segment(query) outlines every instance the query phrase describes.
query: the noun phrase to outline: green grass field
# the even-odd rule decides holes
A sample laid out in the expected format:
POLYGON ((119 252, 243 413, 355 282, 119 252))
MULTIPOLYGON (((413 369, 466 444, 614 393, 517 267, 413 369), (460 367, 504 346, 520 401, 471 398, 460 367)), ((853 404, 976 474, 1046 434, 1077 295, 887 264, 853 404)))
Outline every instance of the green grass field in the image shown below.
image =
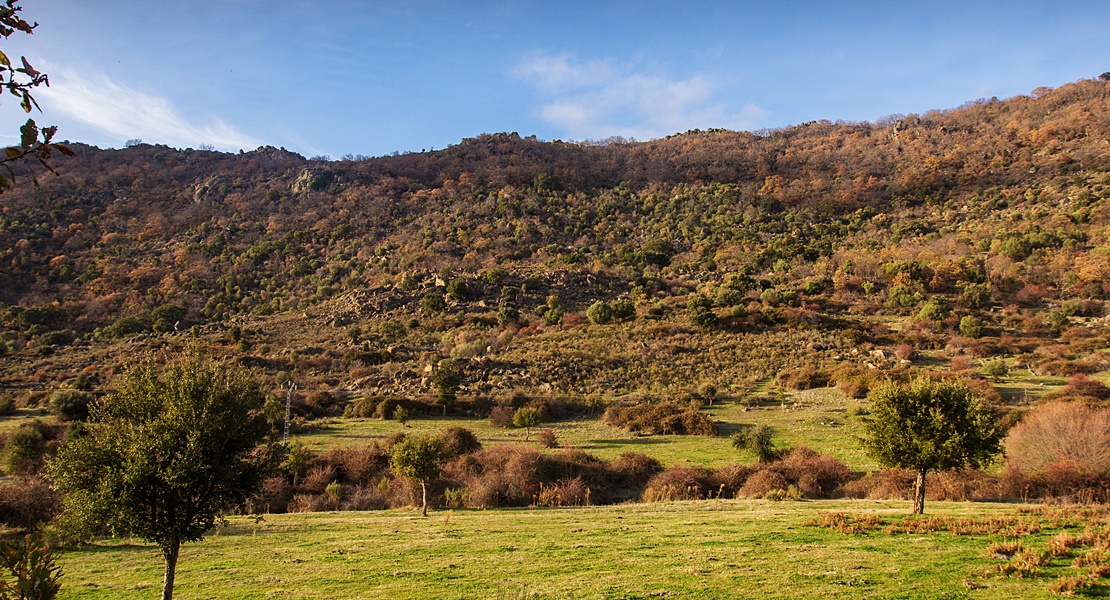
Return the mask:
MULTIPOLYGON (((423 520, 417 512, 323 513, 267 516, 262 523, 239 517, 204 541, 183 547, 175 593, 182 598, 626 598, 1048 598, 1048 587, 1058 576, 1069 574, 1072 557, 1059 558, 1030 578, 982 577, 980 572, 1004 561, 986 556, 986 547, 1003 535, 955 535, 949 532, 848 535, 806 524, 821 511, 897 515, 910 512, 907 502, 853 501, 782 502, 730 500, 575 508, 437 512, 423 520)), ((156 548, 134 542, 109 541, 65 552, 61 560, 65 573, 62 598, 150 598, 161 585, 162 561, 156 548)), ((928 515, 975 518, 1015 515, 1018 506, 937 502, 927 505, 928 515)), ((1028 546, 1041 546, 1055 531, 1046 520, 1045 530, 1021 539, 1028 546)))
MULTIPOLYGON (((837 456, 854 469, 864 471, 878 467, 864 452, 857 438, 863 433, 860 418, 846 413, 848 402, 832 387, 790 394, 787 403, 750 407, 734 402, 719 403, 704 410, 719 423, 721 437, 674 435, 641 436, 602 423, 597 418, 548 423, 541 426, 553 428, 562 447, 577 448, 604 459, 614 459, 624 452, 635 451, 654 457, 665 465, 685 463, 716 467, 738 462, 750 462, 752 458, 733 448, 729 436, 743 424, 772 426, 776 433, 776 444, 783 446, 806 445, 816 450, 837 456)), ((484 444, 525 442, 526 430, 496 428, 486 419, 465 419, 446 417, 412 419, 404 429, 399 422, 374 419, 339 419, 331 421, 325 429, 294 436, 294 440, 316 450, 363 445, 402 431, 435 433, 451 426, 461 426, 472 430, 484 444)), ((535 429, 530 440, 535 444, 535 429)))

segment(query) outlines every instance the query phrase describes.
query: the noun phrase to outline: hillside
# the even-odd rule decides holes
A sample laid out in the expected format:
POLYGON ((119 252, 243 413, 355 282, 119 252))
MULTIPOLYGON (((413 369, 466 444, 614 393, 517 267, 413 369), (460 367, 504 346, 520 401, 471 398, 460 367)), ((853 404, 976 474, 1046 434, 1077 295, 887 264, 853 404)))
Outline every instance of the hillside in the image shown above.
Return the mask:
POLYGON ((1105 299, 1110 291, 1110 83, 1099 78, 1009 99, 973 101, 956 109, 886 118, 876 123, 811 123, 767 132, 694 131, 650 142, 585 145, 499 134, 477 136, 438 152, 324 162, 266 146, 240 155, 143 145, 109 151, 74 143, 75 157, 56 161, 59 174, 0 195, 0 391, 32 404, 41 392, 75 384, 105 386, 138 351, 197 346, 310 390, 333 390, 347 396, 431 394, 433 366, 450 357, 461 376, 460 397, 469 400, 517 391, 579 398, 687 394, 711 384, 725 395, 744 395, 768 378, 819 367, 818 378, 849 382, 870 370, 939 365, 968 372, 994 356, 1038 374, 1099 373, 1107 368, 1105 299), (609 304, 592 315, 586 310, 599 299, 609 304))

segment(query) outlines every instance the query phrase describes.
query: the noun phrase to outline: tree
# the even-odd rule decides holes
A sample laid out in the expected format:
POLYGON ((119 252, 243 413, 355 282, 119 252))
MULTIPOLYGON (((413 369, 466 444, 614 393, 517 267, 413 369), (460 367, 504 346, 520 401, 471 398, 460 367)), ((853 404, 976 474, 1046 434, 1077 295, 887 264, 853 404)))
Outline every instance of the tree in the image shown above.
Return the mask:
POLYGON ((712 302, 707 298, 699 293, 690 298, 687 305, 688 315, 692 323, 701 330, 709 330, 713 328, 717 325, 717 318, 712 309, 712 302))
POLYGON ((1003 433, 992 413, 962 381, 935 381, 921 376, 907 384, 899 384, 888 380, 873 390, 869 396, 871 418, 865 422, 865 436, 863 440, 865 450, 883 466, 915 470, 916 474, 914 514, 923 514, 924 506, 926 473, 931 470, 970 467, 978 468, 988 463, 998 454, 1003 433))
POLYGON ((438 363, 434 370, 432 378, 434 384, 436 388, 436 404, 443 405, 444 415, 446 415, 449 407, 455 403, 457 390, 460 383, 458 374, 452 361, 445 359, 438 363))
POLYGON ((401 476, 416 480, 420 483, 422 491, 422 516, 427 517, 427 498, 426 481, 438 476, 443 460, 443 450, 442 441, 437 438, 422 436, 410 436, 393 446, 390 463, 395 473, 401 476))
POLYGON ((606 302, 602 300, 598 300, 591 305, 587 310, 586 315, 589 321, 594 324, 601 325, 609 323, 613 317, 613 312, 611 306, 606 302))
MULTIPOLYGON (((0 159, 0 164, 7 172, 7 177, 0 175, 0 194, 10 187, 16 176, 10 164, 26 160, 36 160, 46 171, 55 172, 48 162, 55 151, 68 156, 75 155, 67 146, 50 142, 58 130, 56 126, 39 128, 32 118, 20 127, 20 145, 5 148, 4 154, 0 159)), ((0 93, 6 91, 20 99, 20 105, 25 113, 31 113, 32 107, 42 112, 30 91, 41 85, 49 86, 48 76, 34 68, 25 57, 20 56, 20 63, 17 67, 4 53, 0 51, 0 93)), ((31 35, 39 23, 29 23, 19 16, 22 7, 18 6, 18 0, 6 0, 0 7, 0 34, 5 40, 17 31, 31 35)), ((28 168, 29 175, 36 183, 34 171, 28 168)))
POLYGON ((538 426, 540 423, 540 412, 535 408, 526 406, 516 410, 513 417, 513 425, 519 428, 521 427, 526 428, 526 441, 529 440, 531 428, 538 426))
POLYGON ((236 506, 259 489, 264 464, 257 447, 266 438, 266 425, 262 415, 263 395, 257 382, 244 373, 190 356, 158 373, 151 361, 145 361, 127 373, 116 392, 93 407, 85 433, 73 436, 47 466, 55 487, 64 494, 65 518, 78 527, 107 527, 116 534, 133 534, 159 545, 166 563, 162 599, 171 600, 180 544, 199 540, 222 519, 222 513, 236 506))
POLYGON ((780 456, 780 452, 775 449, 773 441, 773 429, 765 424, 757 427, 747 426, 732 436, 732 445, 739 450, 747 450, 753 453, 759 463, 769 463, 780 456))

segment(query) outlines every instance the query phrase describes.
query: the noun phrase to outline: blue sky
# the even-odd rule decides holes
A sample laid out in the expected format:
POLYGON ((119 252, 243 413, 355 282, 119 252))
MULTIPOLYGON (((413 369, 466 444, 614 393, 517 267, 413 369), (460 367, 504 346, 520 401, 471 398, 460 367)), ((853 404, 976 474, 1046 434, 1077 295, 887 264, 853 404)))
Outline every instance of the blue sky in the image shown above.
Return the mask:
MULTIPOLYGON (((820 119, 873 120, 885 115, 954 107, 982 96, 1004 98, 1110 72, 1110 3, 1102 2, 677 2, 550 2, 213 0, 209 1, 24 0, 23 17, 41 23, 33 36, 15 34, 0 46, 9 55, 22 55, 50 75, 52 87, 36 94, 44 111, 35 120, 60 125, 59 137, 114 148, 133 138, 182 148, 209 144, 226 151, 272 144, 311 155, 382 154, 444 147, 483 132, 515 131, 545 139, 599 139, 615 135, 645 140, 695 128, 760 129, 820 119)), ((0 141, 10 143, 24 116, 9 95, 0 100, 0 141)))

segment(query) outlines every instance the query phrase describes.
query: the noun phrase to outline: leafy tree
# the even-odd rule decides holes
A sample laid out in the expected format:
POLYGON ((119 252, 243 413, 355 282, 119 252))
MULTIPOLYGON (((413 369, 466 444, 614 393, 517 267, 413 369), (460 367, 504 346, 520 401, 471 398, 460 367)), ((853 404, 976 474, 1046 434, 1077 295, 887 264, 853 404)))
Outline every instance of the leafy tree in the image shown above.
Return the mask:
POLYGON ((78 528, 106 526, 116 534, 131 533, 158 545, 166 562, 162 599, 171 600, 180 544, 201 539, 230 510, 260 488, 263 462, 256 450, 267 434, 262 413, 263 395, 257 382, 244 373, 190 357, 158 372, 148 360, 129 371, 116 392, 94 407, 84 434, 71 437, 48 466, 55 487, 65 495, 65 518, 78 528))
POLYGON ((460 383, 459 375, 452 361, 446 359, 439 362, 433 372, 432 380, 436 388, 436 404, 443 406, 444 415, 446 415, 449 407, 454 404, 457 398, 456 394, 460 383))
POLYGON ((423 297, 422 302, 422 306, 424 311, 430 314, 439 314, 446 310, 446 303, 443 295, 435 292, 430 292, 423 297))
POLYGON ((557 307, 555 308, 550 308, 543 313, 542 319, 545 325, 554 326, 561 323, 564 315, 563 310, 557 307))
POLYGON ((500 324, 507 325, 518 322, 520 317, 519 309, 511 302, 509 301, 502 300, 499 306, 498 315, 498 320, 500 324))
POLYGON ((717 318, 712 309, 712 302, 707 298, 701 294, 697 294, 690 299, 687 306, 688 314, 691 322, 700 329, 705 330, 711 329, 717 325, 717 318))
POLYGON ((513 417, 513 425, 519 428, 526 428, 526 441, 529 440, 531 428, 538 426, 541 422, 540 417, 540 412, 535 408, 526 406, 516 410, 513 417))
POLYGON ((925 320, 940 321, 947 317, 951 312, 947 302, 942 296, 935 296, 927 301, 922 307, 918 315, 918 320, 925 320))
POLYGON ((747 426, 732 436, 732 445, 739 450, 747 450, 754 454, 758 462, 763 463, 771 462, 780 456, 780 452, 775 449, 773 441, 773 429, 765 424, 757 427, 747 426))
POLYGON ((407 427, 407 421, 409 417, 409 413, 407 409, 402 405, 398 404, 393 411, 393 415, 394 420, 398 421, 403 427, 407 427))
POLYGON ((611 306, 613 317, 617 319, 624 319, 635 316, 636 312, 635 305, 630 299, 622 298, 614 301, 611 306))
POLYGON ((970 467, 978 468, 988 463, 998 454, 1003 433, 992 413, 964 383, 955 381, 936 381, 921 376, 906 385, 888 381, 873 390, 869 396, 871 418, 865 421, 866 434, 863 440, 865 450, 884 467, 912 469, 917 472, 913 512, 922 515, 924 508, 926 473, 931 470, 970 467))
POLYGON ((962 334, 970 338, 976 339, 982 336, 982 321, 978 318, 972 315, 966 315, 961 318, 959 325, 959 329, 962 334))
POLYGON ((52 396, 50 402, 50 410, 63 421, 82 421, 87 419, 92 401, 92 395, 87 392, 75 389, 63 389, 55 392, 52 396))
POLYGON ((409 436, 392 447, 390 464, 396 474, 401 476, 416 480, 420 483, 422 491, 422 516, 427 517, 427 498, 426 481, 438 476, 443 460, 443 450, 442 441, 438 438, 419 436, 409 436))
POLYGON ((151 314, 153 322, 152 329, 156 332, 162 333, 167 332, 174 331, 178 325, 186 317, 186 311, 183 307, 171 304, 165 304, 154 309, 151 314))
POLYGON ((996 382, 1009 375, 1009 368, 1004 358, 997 358, 986 361, 980 366, 980 373, 985 376, 991 378, 996 382))
POLYGON ((613 318, 613 311, 609 303, 603 300, 598 300, 591 305, 587 310, 586 315, 589 321, 594 324, 601 325, 609 323, 613 318))
POLYGON ((36 419, 32 421, 24 421, 12 432, 8 436, 4 447, 3 462, 4 470, 9 475, 27 471, 36 472, 41 466, 42 457, 46 451, 46 438, 50 428, 40 420, 36 419))
MULTIPOLYGON (((33 119, 29 119, 20 128, 20 143, 16 146, 7 147, 0 163, 7 172, 7 177, 0 175, 0 194, 10 187, 15 174, 10 164, 21 161, 37 161, 46 171, 55 172, 48 162, 55 151, 68 156, 75 155, 67 146, 51 142, 57 130, 56 126, 45 127, 40 129, 33 119)), ((49 86, 48 76, 31 66, 25 57, 20 57, 20 65, 14 65, 7 55, 0 51, 0 92, 5 91, 20 99, 20 106, 26 114, 34 108, 41 111, 31 92, 35 88, 41 85, 49 86)), ((23 9, 18 4, 18 0, 6 0, 0 7, 0 36, 6 40, 17 31, 31 35, 39 23, 29 23, 18 14, 23 9)), ((37 184, 33 170, 27 169, 31 178, 37 184)))

